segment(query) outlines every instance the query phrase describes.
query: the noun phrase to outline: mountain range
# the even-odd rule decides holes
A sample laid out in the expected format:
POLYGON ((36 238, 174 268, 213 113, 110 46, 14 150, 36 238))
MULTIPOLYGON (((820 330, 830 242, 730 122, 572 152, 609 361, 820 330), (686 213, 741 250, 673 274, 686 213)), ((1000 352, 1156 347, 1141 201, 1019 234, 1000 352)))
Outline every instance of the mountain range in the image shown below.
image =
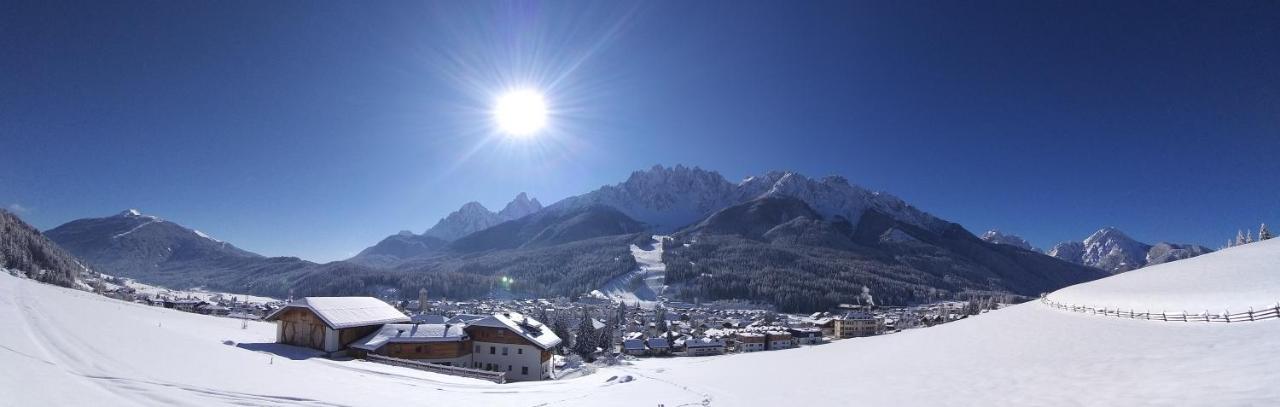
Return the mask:
POLYGON ((1153 245, 1137 241, 1114 227, 1104 227, 1081 241, 1060 242, 1046 253, 1051 256, 1077 264, 1098 268, 1111 273, 1117 273, 1157 264, 1184 259, 1212 252, 1212 250, 1204 246, 1161 242, 1153 245))
MULTIPOLYGON (((855 302, 865 286, 883 303, 909 303, 974 295, 1012 294, 1026 297, 1107 275, 1083 262, 1067 261, 1003 242, 986 242, 958 225, 924 212, 891 195, 864 189, 839 176, 812 178, 790 171, 772 171, 734 183, 713 171, 677 165, 633 172, 626 180, 545 206, 521 192, 498 213, 471 201, 420 234, 407 231, 392 235, 345 261, 318 264, 291 257, 267 258, 172 222, 130 210, 110 217, 76 220, 48 231, 47 236, 100 271, 181 288, 196 286, 265 295, 346 295, 413 296, 421 288, 455 298, 507 295, 579 296, 636 267, 629 246, 648 244, 651 234, 667 235, 674 242, 663 255, 671 298, 691 300, 741 299, 770 303, 789 311, 823 310, 843 302, 855 302)), ((1170 246, 1164 258, 1179 257, 1183 248, 1170 246)))

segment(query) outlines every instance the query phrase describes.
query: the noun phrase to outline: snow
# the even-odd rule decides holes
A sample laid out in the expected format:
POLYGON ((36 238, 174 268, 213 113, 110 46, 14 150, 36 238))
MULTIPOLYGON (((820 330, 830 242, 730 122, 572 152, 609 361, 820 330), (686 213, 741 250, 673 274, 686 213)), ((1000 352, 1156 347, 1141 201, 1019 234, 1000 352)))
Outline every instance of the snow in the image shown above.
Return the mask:
POLYGON ((526 339, 536 344, 543 349, 549 349, 561 343, 561 339, 550 328, 535 320, 518 313, 511 312, 500 314, 490 315, 483 318, 468 322, 467 325, 501 328, 507 328, 519 334, 526 339))
POLYGON ((1100 280, 1065 288, 1048 295, 1048 299, 1059 303, 1145 312, 1175 311, 1202 312, 1244 311, 1251 307, 1264 308, 1276 306, 1280 296, 1280 238, 1235 247, 1187 259, 1147 267, 1100 280))
MULTIPOLYGON (((141 283, 131 279, 124 279, 126 286, 134 290, 138 294, 150 297, 165 297, 171 299, 180 299, 191 298, 211 302, 219 298, 226 300, 233 298, 240 302, 256 304, 266 304, 280 302, 279 299, 268 297, 210 291, 199 289, 177 290, 141 283)), ((113 288, 117 286, 109 283, 105 283, 106 287, 113 288)))
POLYGON ((222 241, 214 238, 198 230, 191 230, 198 236, 205 239, 215 242, 219 243, 223 243, 222 241))
POLYGON ((647 249, 634 244, 630 245, 631 253, 638 265, 637 269, 609 280, 599 289, 592 292, 593 296, 622 302, 631 305, 638 304, 647 309, 653 309, 656 305, 660 295, 666 290, 665 277, 666 267, 662 260, 664 242, 667 236, 655 235, 651 237, 657 242, 647 249))
POLYGON ((265 320, 273 320, 276 316, 290 308, 304 308, 309 309, 317 315, 331 327, 337 329, 375 324, 394 323, 404 323, 411 322, 410 318, 382 300, 371 297, 307 297, 288 304, 269 315, 265 320))
POLYGON ((465 336, 463 329, 464 325, 434 324, 387 324, 377 331, 353 343, 350 347, 372 351, 376 350, 387 342, 404 343, 418 343, 448 341, 455 341, 465 336))
MULTIPOLYGON (((867 406, 925 405, 936 406, 1009 405, 1098 406, 1211 406, 1280 405, 1280 368, 1280 324, 1274 321, 1204 324, 1121 319, 1059 310, 1035 301, 933 327, 794 349, 696 358, 656 358, 597 368, 594 373, 567 380, 498 384, 360 361, 327 360, 299 348, 273 344, 273 324, 224 319, 112 300, 89 293, 52 286, 0 273, 0 394, 0 405, 157 405, 190 406, 253 405, 276 406, 315 405, 369 406, 412 405, 557 406, 683 406, 829 405, 836 399, 867 406)), ((1280 284, 1260 266, 1280 256, 1280 239, 1234 248, 1215 254, 1150 268, 1059 291, 1051 296, 1101 302, 1132 289, 1142 301, 1230 302, 1237 293, 1242 303, 1280 296, 1280 284)))
POLYGON ((136 226, 127 231, 114 235, 111 239, 118 239, 122 237, 130 234, 144 227, 161 221, 157 219, 153 219, 136 226))

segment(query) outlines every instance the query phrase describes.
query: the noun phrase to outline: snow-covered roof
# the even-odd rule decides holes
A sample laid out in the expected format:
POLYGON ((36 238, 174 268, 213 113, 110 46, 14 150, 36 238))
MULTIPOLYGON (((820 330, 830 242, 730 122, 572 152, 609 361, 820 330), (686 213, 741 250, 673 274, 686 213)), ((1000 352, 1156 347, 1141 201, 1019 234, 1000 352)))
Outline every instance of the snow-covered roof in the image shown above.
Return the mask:
POLYGON ((372 297, 308 297, 295 301, 277 310, 265 319, 269 321, 275 320, 282 313, 291 308, 302 308, 309 309, 323 320, 326 324, 335 329, 392 323, 401 323, 410 322, 410 318, 383 301, 372 297))
POLYGON ((861 311, 852 311, 845 314, 840 318, 843 320, 871 320, 875 319, 875 316, 869 313, 861 311))
POLYGON ((649 338, 646 343, 651 348, 668 348, 669 344, 665 338, 649 338))
POLYGON ((418 343, 462 340, 466 335, 461 325, 441 324, 387 324, 377 331, 351 344, 351 347, 370 351, 374 351, 387 343, 418 343))
POLYGON ((645 345, 643 340, 639 339, 628 339, 623 341, 623 349, 632 350, 641 350, 645 349, 645 345))
POLYGON ((411 317, 411 318, 414 323, 427 324, 442 324, 449 323, 445 316, 441 315, 415 315, 411 317))
POLYGON ((522 314, 510 312, 491 315, 487 317, 469 322, 468 326, 480 326, 496 328, 505 328, 513 331, 543 349, 549 349, 561 343, 561 339, 550 328, 539 322, 522 314))
POLYGON ((725 347, 725 343, 722 339, 704 338, 694 338, 685 340, 683 344, 687 347, 699 348, 704 347, 725 347))

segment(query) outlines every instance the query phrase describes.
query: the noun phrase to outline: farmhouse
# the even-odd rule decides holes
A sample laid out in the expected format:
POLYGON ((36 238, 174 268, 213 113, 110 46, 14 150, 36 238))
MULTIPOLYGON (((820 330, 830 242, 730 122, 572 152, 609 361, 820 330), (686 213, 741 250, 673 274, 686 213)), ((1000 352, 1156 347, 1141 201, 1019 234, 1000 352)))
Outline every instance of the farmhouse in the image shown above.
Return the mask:
POLYGON ((553 370, 551 349, 561 343, 561 339, 550 328, 535 320, 521 314, 504 312, 468 322, 464 329, 470 339, 473 350, 471 368, 507 372, 506 378, 510 381, 547 379, 552 376, 553 370))
POLYGON ((330 353, 341 351, 350 344, 382 328, 384 324, 409 322, 410 318, 383 301, 370 297, 308 297, 290 303, 267 316, 265 321, 277 321, 277 343, 287 344, 311 348, 330 353))
POLYGON ((350 345, 352 355, 362 357, 372 354, 436 364, 505 373, 505 381, 539 380, 553 377, 552 350, 562 340, 540 322, 516 313, 500 313, 489 316, 452 319, 444 323, 397 323, 387 324, 350 345))

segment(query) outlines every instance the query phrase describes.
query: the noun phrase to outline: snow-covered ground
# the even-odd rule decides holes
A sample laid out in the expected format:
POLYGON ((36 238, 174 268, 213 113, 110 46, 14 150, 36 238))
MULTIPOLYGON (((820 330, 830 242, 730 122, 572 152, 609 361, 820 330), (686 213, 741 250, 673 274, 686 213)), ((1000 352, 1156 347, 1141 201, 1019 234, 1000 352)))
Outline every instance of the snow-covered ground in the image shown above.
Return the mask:
MULTIPOLYGON (((1039 302, 1020 304, 941 326, 790 350, 697 358, 646 359, 627 366, 601 367, 593 374, 567 380, 502 385, 362 362, 303 358, 305 351, 272 344, 273 326, 255 322, 241 330, 241 322, 127 303, 0 274, 0 385, 0 405, 316 405, 341 406, 442 405, 461 403, 489 406, 747 406, 855 404, 859 405, 1212 406, 1280 405, 1280 320, 1223 324, 1193 324, 1111 318, 1054 309, 1039 302)), ((1215 286, 1219 271, 1254 255, 1269 256, 1280 251, 1280 244, 1266 243, 1200 258, 1200 272, 1178 271, 1167 284, 1130 286, 1127 280, 1114 277, 1052 294, 1104 299, 1125 287, 1141 288, 1145 298, 1201 298, 1193 294, 1215 286)), ((1263 278, 1248 288, 1280 286, 1278 275, 1263 278)))
POLYGON ((663 246, 666 236, 654 235, 653 239, 657 242, 648 247, 641 247, 634 244, 630 245, 631 253, 638 265, 637 269, 625 274, 612 278, 592 294, 599 297, 634 305, 638 303, 644 308, 652 309, 666 289, 665 280, 666 265, 662 262, 663 246))
POLYGON ((1260 308, 1274 307, 1280 299, 1280 238, 1233 247, 1188 259, 1148 267, 1119 274, 1115 276, 1062 289, 1049 295, 1048 299, 1059 303, 1102 308, 1159 312, 1163 311, 1197 313, 1207 311, 1216 313, 1245 311, 1251 307, 1260 308))
POLYGON ((150 297, 164 296, 173 299, 186 299, 188 298, 206 301, 217 298, 221 298, 225 300, 229 300, 233 298, 239 302, 245 302, 255 304, 264 304, 276 302, 280 302, 281 300, 269 297, 208 291, 199 289, 177 290, 140 283, 131 279, 126 279, 126 285, 130 288, 134 289, 137 293, 146 295, 150 297))

